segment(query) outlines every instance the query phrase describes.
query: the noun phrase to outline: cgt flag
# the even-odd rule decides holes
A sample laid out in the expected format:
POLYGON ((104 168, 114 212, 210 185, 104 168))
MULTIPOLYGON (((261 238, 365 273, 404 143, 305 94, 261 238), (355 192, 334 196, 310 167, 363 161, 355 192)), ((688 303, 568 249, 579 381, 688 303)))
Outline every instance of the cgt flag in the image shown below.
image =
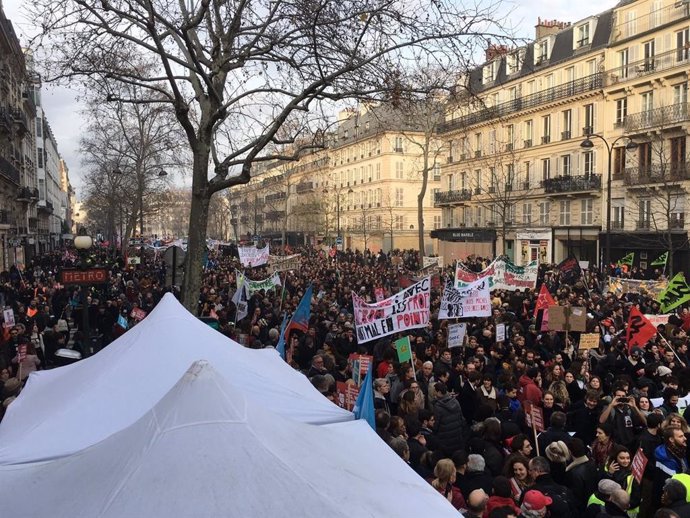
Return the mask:
POLYGON ((534 314, 535 318, 540 310, 546 310, 547 312, 549 306, 557 305, 557 303, 548 290, 546 284, 542 283, 535 307, 534 314))
POLYGON ((626 255, 617 262, 618 265, 623 265, 632 266, 634 261, 634 257, 635 253, 631 252, 626 255))
POLYGON ((641 313, 637 307, 633 307, 629 317, 626 337, 628 345, 628 352, 630 353, 635 346, 643 347, 650 339, 656 335, 657 331, 656 327, 641 313))
POLYGON ((669 255, 669 252, 667 251, 660 256, 655 260, 650 263, 650 266, 663 266, 665 267, 667 263, 669 255))
POLYGON ((661 305, 661 312, 665 313, 689 301, 690 301, 690 290, 685 279, 683 272, 679 272, 670 281, 667 288, 660 293, 658 300, 661 305))

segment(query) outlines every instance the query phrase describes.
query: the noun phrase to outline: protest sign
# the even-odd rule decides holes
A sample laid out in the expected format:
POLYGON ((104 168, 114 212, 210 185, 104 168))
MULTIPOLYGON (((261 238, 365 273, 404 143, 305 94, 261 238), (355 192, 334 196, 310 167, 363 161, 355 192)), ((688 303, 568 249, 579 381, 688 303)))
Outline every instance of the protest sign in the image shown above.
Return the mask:
POLYGON ((373 361, 373 356, 356 354, 357 353, 351 353, 347 359, 351 362, 353 377, 358 387, 364 379, 369 368, 369 367, 373 361), (355 377, 355 372, 357 372, 357 380, 355 377), (358 369, 355 369, 355 365, 359 367, 358 369))
POLYGON ((510 291, 525 289, 534 289, 536 285, 538 273, 538 262, 534 261, 525 266, 518 266, 509 261, 502 259, 495 261, 495 267, 494 280, 492 289, 498 289, 510 291))
POLYGON ((130 316, 136 320, 139 321, 143 320, 146 316, 147 312, 139 308, 134 307, 132 310, 130 316))
POLYGON ((340 382, 336 382, 336 391, 338 395, 337 403, 340 407, 352 412, 360 390, 358 386, 352 383, 340 382))
POLYGON ((448 326, 448 335, 447 344, 448 348, 460 347, 464 344, 464 340, 466 333, 466 323, 458 323, 456 324, 452 324, 448 326))
POLYGON ((430 266, 436 265, 442 268, 444 264, 443 261, 443 256, 433 257, 429 257, 425 256, 423 257, 423 261, 422 265, 424 269, 430 266))
POLYGON ((4 327, 7 328, 13 327, 15 324, 15 318, 13 309, 9 308, 3 310, 3 313, 4 327))
POLYGON ((129 256, 131 257, 127 257, 127 264, 130 265, 137 265, 141 264, 141 258, 137 256, 129 256))
POLYGON ((542 408, 535 405, 531 405, 531 412, 530 410, 532 424, 533 428, 538 432, 545 432, 543 411, 542 408))
POLYGON ((641 449, 638 450, 633 459, 631 466, 632 470, 632 474, 635 480, 640 484, 642 483, 642 478, 646 467, 648 462, 647 458, 641 449))
POLYGON ((501 323, 496 325, 496 341, 497 343, 505 341, 506 337, 506 325, 505 323, 501 323))
POLYGON ((394 342, 398 357, 399 363, 403 363, 411 360, 412 358, 410 344, 410 339, 408 335, 394 342))
POLYGON ((600 334, 596 333, 584 333, 580 335, 579 349, 581 350, 598 348, 600 341, 600 334))
POLYGON ((581 307, 559 306, 551 306, 548 308, 549 314, 548 329, 557 331, 578 332, 586 332, 586 313, 585 308, 581 307))
POLYGON ((491 316, 491 300, 488 284, 488 279, 482 279, 469 284, 462 288, 455 288, 452 281, 447 284, 443 293, 439 312, 438 319, 463 318, 474 317, 484 317, 491 316))
POLYGON ((489 289, 493 289, 494 276, 495 272, 495 265, 498 259, 492 262, 489 266, 480 272, 473 272, 469 270, 460 262, 456 262, 455 281, 455 288, 463 288, 470 284, 482 279, 487 279, 489 283, 489 289))
POLYGON ((281 286, 281 282, 279 274, 275 271, 272 276, 268 278, 259 281, 255 281, 251 280, 245 278, 245 282, 250 295, 250 296, 254 293, 261 290, 265 290, 266 291, 271 290, 278 286, 281 286))
POLYGON ((370 304, 353 292, 353 302, 357 339, 360 344, 399 332, 411 329, 427 327, 430 317, 430 296, 431 278, 427 277, 390 297, 379 302, 370 304))
POLYGON ((660 314, 662 315, 644 314, 645 318, 651 322, 656 328, 659 325, 664 325, 668 323, 668 319, 673 314, 660 314))
POLYGON ((246 267, 254 267, 266 264, 269 258, 269 246, 267 245, 261 249, 254 247, 238 247, 238 253, 241 264, 246 267))
POLYGON ((301 254, 294 254, 289 256, 277 256, 269 255, 269 261, 268 270, 272 273, 280 271, 284 271, 299 270, 301 266, 301 254))
POLYGON ((666 280, 662 281, 640 280, 617 278, 610 277, 608 280, 608 291, 612 293, 618 298, 627 293, 647 293, 654 298, 657 299, 663 290, 664 291, 668 285, 668 281, 666 280))
POLYGON ((18 357, 18 361, 21 362, 25 360, 26 359, 27 351, 27 345, 25 344, 20 344, 22 345, 18 345, 17 349, 18 357))

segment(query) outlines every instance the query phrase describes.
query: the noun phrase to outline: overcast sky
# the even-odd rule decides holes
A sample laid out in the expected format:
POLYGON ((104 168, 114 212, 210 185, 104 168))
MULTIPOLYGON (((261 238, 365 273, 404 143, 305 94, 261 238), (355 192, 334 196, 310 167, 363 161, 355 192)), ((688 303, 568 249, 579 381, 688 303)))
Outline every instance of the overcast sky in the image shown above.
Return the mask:
MULTIPOLYGON (((79 121, 79 106, 73 93, 64 88, 44 85, 42 97, 45 111, 58 143, 58 147, 69 168, 72 183, 77 189, 77 196, 79 197, 81 170, 79 152, 79 144, 80 134, 77 128, 83 127, 79 121)), ((554 19, 567 22, 574 22, 613 7, 619 0, 526 0, 520 1, 505 2, 506 10, 511 8, 510 23, 515 29, 517 37, 533 38, 535 25, 538 17, 549 20, 554 19)), ((26 34, 31 34, 32 26, 22 16, 21 7, 26 0, 0 0, 6 15, 12 22, 22 44, 26 42, 26 34)), ((189 185, 188 179, 185 183, 189 185)))

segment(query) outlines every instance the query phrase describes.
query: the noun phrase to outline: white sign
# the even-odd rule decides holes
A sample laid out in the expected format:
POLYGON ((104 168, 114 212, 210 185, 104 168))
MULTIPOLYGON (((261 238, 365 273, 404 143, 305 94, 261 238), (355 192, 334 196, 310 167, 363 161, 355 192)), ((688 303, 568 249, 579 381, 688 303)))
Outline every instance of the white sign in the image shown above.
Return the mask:
POLYGON ((663 314, 659 315, 653 314, 645 314, 644 316, 656 327, 659 325, 663 325, 668 324, 668 318, 673 315, 669 313, 670 314, 663 314))
POLYGON ((466 323, 458 323, 456 324, 452 324, 448 326, 448 338, 447 342, 448 348, 460 347, 464 344, 464 340, 466 333, 466 323))
POLYGON ((462 263, 458 262, 456 266, 455 285, 457 288, 461 288, 480 279, 488 278, 489 284, 489 290, 500 290, 513 291, 521 289, 535 289, 538 272, 538 265, 537 261, 533 261, 524 267, 518 266, 502 258, 496 258, 489 266, 479 273, 468 270, 462 263))
POLYGON ((354 313, 358 343, 363 343, 406 330, 426 327, 430 319, 430 299, 431 277, 425 278, 392 296, 379 302, 370 304, 353 292, 353 301, 354 313))
POLYGON ((14 312, 12 308, 9 308, 4 310, 3 311, 4 327, 7 328, 13 327, 15 324, 15 319, 14 312))
POLYGON ((437 265, 442 268, 444 265, 443 256, 434 257, 430 257, 424 256, 423 259, 423 268, 426 268, 430 266, 437 265))
MULTIPOLYGON (((677 407, 680 411, 690 406, 690 393, 684 397, 678 399, 677 407)), ((650 399, 650 401, 656 409, 664 403, 663 396, 659 398, 650 399)))
POLYGON ((578 261, 579 263, 580 268, 583 270, 588 270, 589 268, 589 261, 578 261))
POLYGON ((267 263, 269 259, 269 247, 268 243, 264 248, 260 249, 253 247, 238 247, 238 251, 241 264, 246 267, 253 267, 263 265, 267 263))
POLYGON ((295 254, 288 256, 269 256, 269 271, 273 272, 295 270, 299 270, 301 265, 301 254, 295 254))
POLYGON ((496 324, 496 341, 497 343, 502 342, 504 342, 506 338, 506 323, 496 324))
POLYGON ((492 310, 488 279, 484 278, 468 285, 463 288, 454 288, 452 281, 447 284, 444 290, 438 315, 438 319, 481 317, 491 316, 492 310))

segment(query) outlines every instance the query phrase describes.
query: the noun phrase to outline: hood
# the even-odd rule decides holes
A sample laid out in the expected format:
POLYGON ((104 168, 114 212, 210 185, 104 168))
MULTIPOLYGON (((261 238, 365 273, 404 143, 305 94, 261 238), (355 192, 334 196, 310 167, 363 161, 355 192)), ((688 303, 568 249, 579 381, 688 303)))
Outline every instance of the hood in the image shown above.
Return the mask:
POLYGON ((519 378, 519 383, 520 387, 524 387, 531 384, 535 384, 534 380, 525 374, 524 374, 519 378))
POLYGON ((436 404, 446 409, 451 410, 460 408, 459 402, 450 394, 447 394, 441 398, 437 400, 436 404))

